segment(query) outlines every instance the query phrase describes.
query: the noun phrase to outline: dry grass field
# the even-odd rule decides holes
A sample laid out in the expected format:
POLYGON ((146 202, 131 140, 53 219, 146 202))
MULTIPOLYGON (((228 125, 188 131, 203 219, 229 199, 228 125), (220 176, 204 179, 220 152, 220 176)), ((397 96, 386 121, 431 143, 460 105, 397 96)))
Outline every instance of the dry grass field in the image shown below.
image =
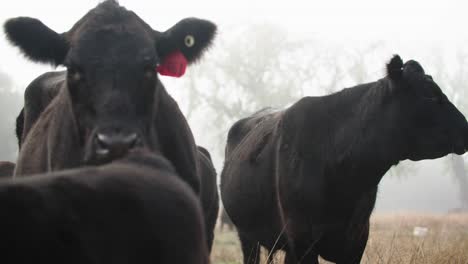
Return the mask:
MULTIPOLYGON (((362 263, 375 264, 400 264, 404 263, 419 264, 468 264, 468 214, 429 215, 406 213, 398 214, 376 214, 372 216, 371 233, 362 263), (415 226, 429 228, 426 236, 414 236, 413 231, 415 226)), ((233 264, 242 263, 242 255, 236 231, 220 231, 218 228, 212 254, 212 264, 233 264)), ((275 263, 282 263, 282 255, 276 257, 275 263)), ((266 256, 262 256, 262 264, 266 264, 264 260, 266 256)), ((323 260, 319 263, 329 263, 323 260)))

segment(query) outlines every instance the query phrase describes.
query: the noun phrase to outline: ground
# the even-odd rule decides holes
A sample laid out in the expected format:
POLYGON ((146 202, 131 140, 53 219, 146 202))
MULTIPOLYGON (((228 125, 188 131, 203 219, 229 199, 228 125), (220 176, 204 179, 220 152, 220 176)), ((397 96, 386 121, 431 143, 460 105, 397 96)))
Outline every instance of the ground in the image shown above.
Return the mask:
MULTIPOLYGON (((442 215, 405 213, 397 214, 374 214, 371 219, 371 233, 362 263, 371 264, 399 264, 403 263, 420 264, 468 264, 468 214, 446 214, 442 215), (428 228, 427 234, 423 236, 417 236, 413 234, 415 227, 428 228)), ((220 230, 218 227, 212 254, 212 264, 242 264, 242 255, 236 231, 220 230)), ((282 263, 282 256, 277 256, 275 263, 282 263)), ((261 264, 266 264, 263 255, 261 264)), ((322 260, 321 264, 328 263, 322 260)))

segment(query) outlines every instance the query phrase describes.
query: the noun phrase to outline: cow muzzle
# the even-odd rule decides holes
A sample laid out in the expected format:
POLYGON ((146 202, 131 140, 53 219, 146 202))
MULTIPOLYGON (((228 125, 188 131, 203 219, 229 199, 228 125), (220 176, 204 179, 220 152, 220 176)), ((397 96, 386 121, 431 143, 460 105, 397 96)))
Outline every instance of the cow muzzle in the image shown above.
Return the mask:
POLYGON ((98 163, 106 162, 114 160, 122 157, 127 154, 129 150, 142 145, 141 136, 137 133, 97 133, 94 135, 92 147, 95 158, 98 163))

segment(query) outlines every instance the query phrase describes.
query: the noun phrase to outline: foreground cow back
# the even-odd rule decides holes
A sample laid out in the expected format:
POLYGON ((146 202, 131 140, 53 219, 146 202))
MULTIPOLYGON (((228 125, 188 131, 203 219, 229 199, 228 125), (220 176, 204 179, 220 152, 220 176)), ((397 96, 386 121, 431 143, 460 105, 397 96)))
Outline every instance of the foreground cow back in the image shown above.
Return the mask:
POLYGON ((360 263, 367 241, 369 232, 369 218, 375 203, 378 183, 390 167, 403 160, 435 159, 451 153, 462 154, 468 150, 468 124, 465 118, 447 98, 430 76, 426 74, 420 64, 414 61, 403 62, 399 56, 395 56, 387 66, 387 76, 375 82, 356 86, 331 95, 320 97, 305 97, 285 110, 276 112, 261 112, 238 122, 230 129, 225 164, 221 177, 221 196, 226 210, 238 230, 244 256, 244 263, 259 263, 259 244, 274 252, 281 249, 286 250, 286 263, 318 263, 318 256, 337 263, 360 263))
POLYGON ((0 262, 24 264, 29 263, 117 263, 183 263, 204 264, 209 263, 205 239, 203 218, 199 201, 190 187, 176 176, 173 168, 168 161, 158 156, 142 152, 132 153, 128 158, 97 168, 85 168, 31 177, 0 181, 0 209, 5 212, 0 219, 0 262))

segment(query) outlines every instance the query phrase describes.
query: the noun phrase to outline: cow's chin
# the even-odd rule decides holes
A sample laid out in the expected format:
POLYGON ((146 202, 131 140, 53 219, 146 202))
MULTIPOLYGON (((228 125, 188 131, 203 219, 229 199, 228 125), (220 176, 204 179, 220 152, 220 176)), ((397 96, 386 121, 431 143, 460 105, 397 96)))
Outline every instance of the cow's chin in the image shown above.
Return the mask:
POLYGON ((84 158, 83 163, 86 165, 91 166, 95 166, 105 164, 111 162, 111 160, 110 159, 106 159, 100 158, 96 155, 87 153, 84 158))

